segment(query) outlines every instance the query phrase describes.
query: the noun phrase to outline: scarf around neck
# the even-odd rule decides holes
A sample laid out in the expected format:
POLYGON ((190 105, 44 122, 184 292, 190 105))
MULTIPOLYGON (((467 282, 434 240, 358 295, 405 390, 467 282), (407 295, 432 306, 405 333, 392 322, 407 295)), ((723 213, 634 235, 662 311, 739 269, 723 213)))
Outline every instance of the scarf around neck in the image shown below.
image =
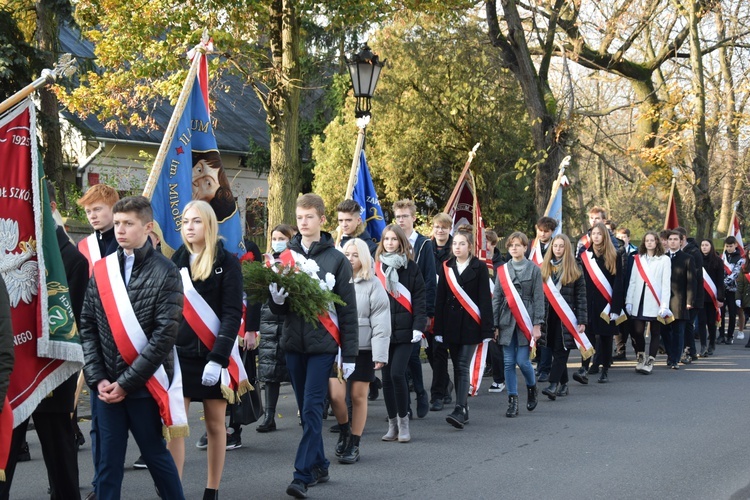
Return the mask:
POLYGON ((386 278, 386 290, 391 293, 396 293, 396 285, 399 281, 398 272, 397 272, 399 268, 405 268, 407 264, 408 260, 405 254, 394 253, 390 252, 384 252, 379 257, 380 261, 388 267, 383 268, 386 278))

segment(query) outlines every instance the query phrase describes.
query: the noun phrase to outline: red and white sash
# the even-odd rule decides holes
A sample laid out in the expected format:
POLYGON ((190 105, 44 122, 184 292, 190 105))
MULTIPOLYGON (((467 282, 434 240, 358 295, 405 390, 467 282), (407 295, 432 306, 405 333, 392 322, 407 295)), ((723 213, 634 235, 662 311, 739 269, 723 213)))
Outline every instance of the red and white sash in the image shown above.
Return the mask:
MULTIPOLYGON (((341 360, 340 351, 341 344, 340 333, 337 315, 334 308, 330 307, 328 311, 318 316, 318 319, 333 338, 339 347, 339 360, 341 360)), ((302 255, 290 249, 286 249, 280 254, 279 259, 283 265, 298 267, 298 262, 300 263, 304 262, 308 259, 302 255)))
POLYGON ((733 266, 729 263, 726 252, 722 252, 722 260, 724 267, 724 269, 727 275, 731 275, 732 273, 733 266))
POLYGON ((96 233, 93 233, 78 243, 78 249, 86 258, 89 264, 89 277, 92 275, 95 263, 101 259, 101 252, 97 240, 96 233))
POLYGON ((535 238, 532 243, 532 247, 528 259, 539 267, 541 267, 543 261, 543 257, 541 249, 541 245, 538 239, 539 238, 535 238))
POLYGON ((534 358, 535 353, 536 340, 533 336, 533 325, 531 319, 527 310, 511 279, 508 268, 509 264, 505 264, 499 268, 498 279, 503 291, 510 310, 518 326, 528 341, 531 352, 530 358, 534 358))
POLYGON ((481 384, 485 368, 488 348, 488 343, 489 339, 486 340, 478 344, 471 359, 470 365, 470 381, 469 396, 476 396, 477 393, 481 384))
MULTIPOLYGON (((135 314, 121 273, 117 254, 115 253, 95 263, 94 273, 101 301, 117 348, 125 362, 131 365, 146 347, 149 341, 135 314)), ((146 388, 157 403, 164 426, 163 435, 167 441, 174 437, 183 437, 189 434, 187 417, 184 404, 181 373, 175 347, 173 348, 174 372, 171 382, 163 365, 159 367, 152 377, 146 383, 146 388)))
POLYGON ((395 284, 396 289, 395 292, 389 291, 386 285, 386 277, 382 267, 382 263, 379 261, 375 263, 375 273, 385 290, 400 304, 409 312, 413 314, 411 293, 403 284, 399 282, 395 284))
MULTIPOLYGON (((597 289, 602 296, 607 302, 605 308, 601 311, 600 316, 607 323, 611 322, 610 315, 613 292, 612 287, 606 278, 595 259, 593 252, 585 251, 581 257, 583 263, 588 272, 589 276, 597 289)), ((620 323, 627 318, 620 310, 616 324, 620 323)))
MULTIPOLYGON (((220 320, 211 307, 197 291, 194 286, 187 268, 182 268, 180 272, 184 290, 184 300, 183 315, 188 324, 198 336, 200 340, 208 349, 212 350, 220 328, 220 320)), ((231 351, 228 367, 221 370, 221 386, 222 394, 229 403, 234 403, 236 398, 249 390, 254 389, 248 380, 248 376, 240 356, 237 339, 236 338, 231 351)))
MULTIPOLYGON (((640 255, 634 255, 634 261, 639 274, 656 301, 659 308, 662 308, 661 291, 660 284, 654 280, 652 280, 647 268, 643 263, 640 255)), ((674 317, 670 316, 663 318, 657 315, 657 320, 664 324, 668 324, 674 321, 674 317)))
POLYGON ((458 301, 471 317, 481 326, 481 314, 478 306, 471 298, 461 286, 458 281, 453 269, 444 261, 443 266, 448 286, 458 301))
POLYGON ((592 241, 590 236, 587 232, 587 234, 583 235, 581 239, 581 241, 585 250, 587 250, 590 248, 592 241))
POLYGON ((711 299, 715 309, 716 313, 716 320, 717 326, 721 321, 721 313, 720 309, 718 305, 718 293, 717 288, 715 284, 708 273, 705 268, 703 268, 704 284, 704 289, 711 299))
POLYGON ((592 356, 596 351, 585 334, 581 335, 578 331, 578 322, 576 317, 570 306, 562 296, 558 287, 554 282, 550 276, 543 284, 544 293, 550 305, 554 310, 564 326, 573 337, 578 348, 580 350, 582 359, 586 359, 592 356))

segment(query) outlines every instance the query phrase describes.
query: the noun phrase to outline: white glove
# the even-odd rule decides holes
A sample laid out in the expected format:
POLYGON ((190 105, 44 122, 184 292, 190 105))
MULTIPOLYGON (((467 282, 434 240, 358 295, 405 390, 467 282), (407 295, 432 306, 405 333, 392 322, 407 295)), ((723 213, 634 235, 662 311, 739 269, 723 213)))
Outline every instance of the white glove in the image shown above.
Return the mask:
POLYGON ((440 335, 436 335, 435 337, 435 341, 439 343, 442 343, 443 341, 443 337, 440 335))
POLYGON ((206 365, 203 372, 202 379, 202 384, 205 386, 212 386, 216 384, 219 380, 220 374, 222 368, 220 364, 214 361, 209 361, 206 365))
POLYGON ((417 330, 413 330, 413 337, 411 343, 417 343, 421 341, 422 336, 422 332, 417 330))
POLYGON ((658 316, 665 318, 672 316, 674 314, 667 308, 661 308, 658 313, 658 316))
POLYGON ((626 304, 625 309, 626 309, 626 313, 630 316, 632 315, 633 307, 633 305, 631 304, 626 304))
POLYGON ((283 305, 285 301, 289 294, 285 290, 283 287, 279 289, 277 283, 271 283, 269 286, 269 292, 271 293, 272 299, 277 305, 283 305))
POLYGON ((739 308, 743 307, 741 305, 741 301, 742 300, 738 299, 734 302, 736 302, 736 306, 739 308))
POLYGON ((610 313, 609 318, 610 316, 610 321, 616 321, 619 317, 619 315, 615 313, 610 313))
POLYGON ((350 375, 354 372, 355 368, 355 363, 343 363, 342 366, 342 374, 344 379, 348 379, 350 375))

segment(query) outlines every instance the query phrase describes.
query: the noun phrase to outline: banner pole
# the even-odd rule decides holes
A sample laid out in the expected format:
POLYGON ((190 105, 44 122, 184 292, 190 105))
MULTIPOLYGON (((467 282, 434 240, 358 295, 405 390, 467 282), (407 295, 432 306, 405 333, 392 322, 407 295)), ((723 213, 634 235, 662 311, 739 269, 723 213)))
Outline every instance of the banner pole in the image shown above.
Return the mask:
POLYGON ((357 125, 359 129, 351 168, 346 192, 345 199, 352 199, 354 186, 357 176, 360 160, 361 152, 363 148, 364 144, 366 128, 370 120, 370 116, 365 116, 357 119, 357 125))
POLYGON ((164 135, 142 194, 149 199, 151 199, 159 177, 176 129, 181 119, 194 85, 202 56, 205 57, 206 47, 204 43, 200 43, 196 48, 192 63, 177 102, 173 113, 164 135))
POLYGON ((0 105, 0 114, 6 111, 20 102, 35 91, 49 84, 53 84, 58 78, 71 76, 77 70, 77 63, 70 53, 62 54, 53 69, 45 69, 41 71, 41 76, 28 85, 5 100, 0 105))

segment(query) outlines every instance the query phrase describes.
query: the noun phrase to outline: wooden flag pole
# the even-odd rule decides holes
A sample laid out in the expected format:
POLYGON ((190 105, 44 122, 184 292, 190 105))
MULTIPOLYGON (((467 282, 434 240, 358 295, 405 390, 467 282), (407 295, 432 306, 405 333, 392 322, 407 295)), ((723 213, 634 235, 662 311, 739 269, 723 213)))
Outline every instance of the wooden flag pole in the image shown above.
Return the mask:
POLYGON ((204 40, 195 48, 195 52, 192 63, 177 102, 154 162, 142 194, 149 199, 151 199, 159 177, 176 129, 181 119, 194 85, 196 77, 202 57, 205 57, 207 39, 204 34, 204 40))
POLYGON ((480 143, 478 141, 469 153, 468 158, 462 171, 458 178, 456 185, 448 201, 444 210, 445 213, 449 213, 450 207, 454 202, 454 198, 458 195, 460 188, 461 182, 464 177, 469 169, 477 150, 480 146, 480 143))
POLYGON ((365 135, 366 128, 370 120, 370 116, 365 116, 357 119, 357 125, 359 129, 351 168, 346 192, 345 199, 352 199, 353 191, 359 166, 361 153, 364 145, 365 135))
POLYGON ((56 80, 61 77, 70 77, 77 70, 77 63, 70 53, 62 54, 52 70, 48 69, 43 70, 40 77, 1 103, 0 104, 0 113, 3 113, 27 97, 35 91, 49 84, 55 83, 56 80))
POLYGON ((561 182, 566 168, 569 164, 571 159, 571 155, 566 155, 560 163, 558 175, 554 184, 553 185, 550 197, 544 215, 548 215, 551 209, 553 202, 560 187, 561 182))

